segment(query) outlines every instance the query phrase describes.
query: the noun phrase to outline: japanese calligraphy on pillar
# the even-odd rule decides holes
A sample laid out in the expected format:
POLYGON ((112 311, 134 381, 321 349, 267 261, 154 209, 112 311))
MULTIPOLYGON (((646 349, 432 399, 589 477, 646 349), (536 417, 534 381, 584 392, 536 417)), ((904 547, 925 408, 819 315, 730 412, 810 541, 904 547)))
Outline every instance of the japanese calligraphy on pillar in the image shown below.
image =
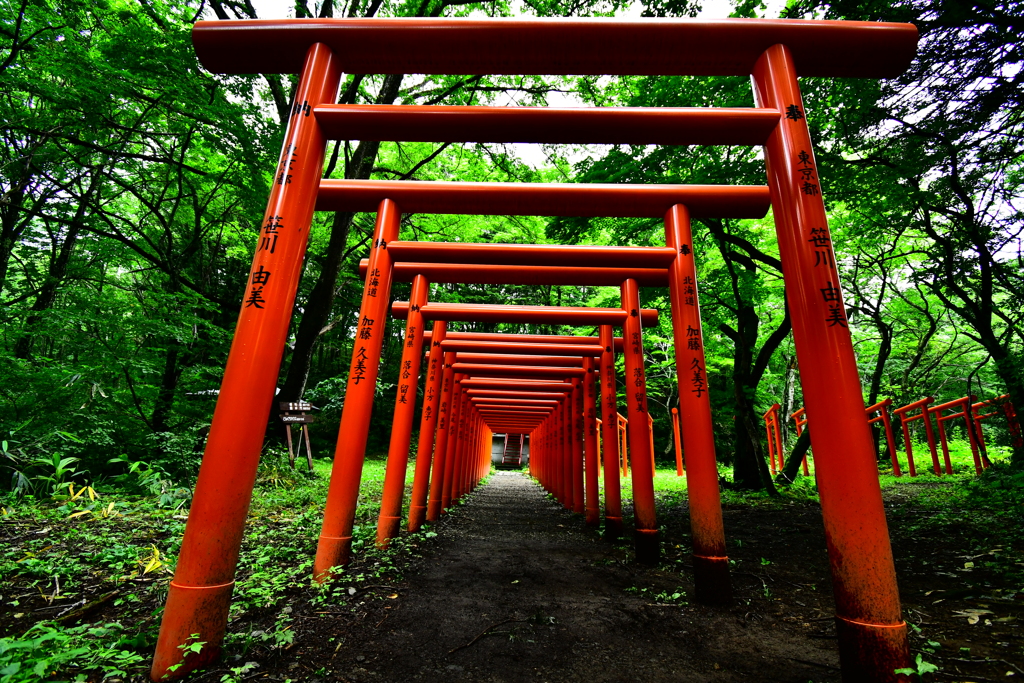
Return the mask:
POLYGON ((683 290, 683 304, 691 306, 696 306, 696 291, 694 278, 690 276, 685 276, 683 282, 684 285, 683 290))
POLYGON ((283 222, 284 218, 278 215, 268 217, 262 229, 261 238, 257 252, 267 251, 271 254, 275 253, 280 230, 284 228, 283 222))
MULTIPOLYGON (((829 271, 826 287, 819 288, 822 302, 825 306, 825 321, 829 327, 848 327, 840 290, 835 284, 838 280, 829 230, 824 223, 809 228, 807 235, 807 241, 814 255, 814 269, 823 268, 829 271)), ((796 152, 794 165, 797 175, 797 187, 802 194, 808 197, 821 197, 821 190, 812 153, 804 148, 796 152)), ((786 120, 803 126, 804 113, 798 105, 792 103, 786 107, 786 120)))
MULTIPOLYGON (((615 387, 615 369, 613 364, 610 363, 604 368, 605 372, 605 376, 602 381, 610 387, 615 387)), ((614 392, 607 392, 606 403, 609 410, 614 412, 617 408, 616 401, 616 397, 614 392)))
POLYGON ((702 349, 701 342, 701 335, 700 330, 687 324, 686 334, 687 350, 691 350, 698 351, 702 349))
POLYGON ((364 379, 368 371, 366 363, 368 356, 365 346, 360 346, 355 353, 354 357, 356 361, 353 365, 350 381, 357 385, 364 379))
POLYGON ((362 315, 357 334, 358 338, 362 340, 370 340, 373 336, 373 327, 375 323, 375 320, 362 315))
POLYGON ((250 292, 244 303, 245 308, 254 307, 260 309, 264 308, 266 301, 262 295, 264 286, 268 285, 271 275, 271 271, 266 270, 262 263, 257 270, 253 272, 250 283, 251 287, 250 292))
POLYGON ((381 271, 375 267, 370 273, 366 283, 367 291, 367 295, 371 297, 377 297, 377 293, 380 283, 381 271))
POLYGON ((699 359, 695 357, 692 359, 690 367, 691 371, 691 376, 690 381, 692 388, 691 392, 695 394, 698 399, 707 391, 706 374, 699 359))
MULTIPOLYGON (((666 244, 681 244, 678 249, 679 255, 672 267, 673 313, 675 317, 673 328, 677 357, 677 371, 681 402, 687 394, 699 403, 707 403, 708 389, 698 300, 695 259, 690 245, 692 238, 688 213, 684 211, 679 213, 671 212, 666 216, 666 244)), ((680 409, 686 414, 695 408, 681 405, 680 409)))
POLYGON ((298 159, 298 155, 295 145, 287 145, 282 154, 282 158, 279 164, 276 182, 279 185, 284 185, 291 184, 293 176, 294 164, 298 159))

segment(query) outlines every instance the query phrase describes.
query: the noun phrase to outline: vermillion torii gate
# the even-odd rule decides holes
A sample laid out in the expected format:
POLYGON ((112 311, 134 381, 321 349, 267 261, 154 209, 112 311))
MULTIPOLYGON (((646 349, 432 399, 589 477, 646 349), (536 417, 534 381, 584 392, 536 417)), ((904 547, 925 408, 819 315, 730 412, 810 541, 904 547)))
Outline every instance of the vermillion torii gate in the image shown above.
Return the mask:
MULTIPOLYGON (((710 409, 707 393, 705 364, 687 206, 673 203, 664 215, 668 248, 461 244, 393 242, 390 247, 397 271, 405 278, 422 277, 427 273, 448 282, 465 280, 495 284, 507 283, 617 285, 629 280, 652 286, 669 286, 674 313, 673 322, 680 395, 688 398, 679 405, 688 427, 683 434, 689 466, 688 483, 697 599, 706 603, 725 603, 731 600, 710 409), (666 265, 668 269, 636 267, 643 265, 666 265), (415 263, 400 262, 406 258, 422 261, 415 263), (569 267, 553 267, 560 264, 575 264, 569 267), (575 267, 582 262, 591 267, 575 267)), ((721 217, 750 217, 765 214, 767 187, 689 187, 685 199, 701 215, 717 215, 721 217)), ((423 183, 400 183, 387 186, 430 211, 459 213, 464 202, 472 202, 484 189, 471 184, 423 183)), ((485 191, 500 198, 503 208, 525 215, 533 209, 550 211, 554 209, 547 200, 556 187, 544 188, 546 195, 538 195, 536 186, 489 184, 485 191)), ((618 463, 613 359, 602 362, 603 388, 602 412, 606 461, 618 463)), ((624 357, 627 362, 627 381, 642 370, 639 338, 624 357)), ((373 200, 372 188, 363 184, 345 187, 346 195, 359 194, 360 201, 373 200)), ((608 507, 619 510, 617 475, 605 475, 613 499, 608 507)), ((480 306, 477 320, 508 321, 508 307, 492 306, 498 317, 485 317, 480 306)), ((612 536, 621 529, 621 511, 606 515, 606 524, 612 536)), ((433 317, 448 320, 460 318, 442 313, 446 304, 435 304, 433 317)), ((658 210, 638 203, 628 208, 634 212, 658 210)), ((649 451, 649 443, 636 442, 637 453, 649 451)), ((643 431, 633 430, 630 440, 643 438, 643 431)), ((612 207, 589 208, 590 212, 613 211, 612 207)), ((596 442, 596 427, 585 430, 596 442)), ((472 210, 483 211, 475 202, 472 210)), ((583 208, 574 206, 563 213, 583 208)))
MULTIPOLYGON (((559 335, 527 335, 455 332, 446 340, 432 346, 431 354, 439 353, 439 347, 447 343, 451 349, 495 350, 499 348, 508 351, 510 345, 541 345, 549 350, 553 344, 567 346, 597 344, 602 340, 598 337, 583 337, 559 335)), ((463 386, 469 395, 491 392, 495 395, 519 394, 529 396, 543 395, 549 398, 560 398, 573 388, 573 384, 532 379, 525 381, 512 379, 463 380, 463 386)), ((620 497, 619 493, 617 440, 613 438, 604 442, 604 461, 613 463, 610 470, 606 469, 605 530, 609 535, 618 535, 622 528, 620 497)), ((593 420, 589 420, 586 435, 587 490, 586 509, 587 523, 593 525, 599 522, 597 491, 597 440, 593 420)), ((422 430, 410 511, 409 530, 417 530, 421 521, 417 514, 417 486, 422 490, 426 487, 420 480, 430 461, 430 449, 422 447, 432 433, 428 425, 422 430)), ((603 392, 608 391, 606 409, 615 414, 614 353, 623 349, 623 340, 620 336, 601 347, 602 353, 598 368, 603 364, 609 368, 613 379, 610 386, 607 380, 603 384, 603 392)), ((436 411, 437 398, 432 396, 429 386, 425 393, 423 426, 432 411, 436 411)), ((521 416, 514 426, 529 431, 540 424, 535 415, 526 420, 521 416)), ((587 401, 595 399, 592 375, 588 373, 584 380, 587 401)), ((559 273, 550 277, 564 277, 565 271, 592 271, 597 269, 570 268, 557 270, 545 269, 550 273, 559 273)), ((487 266, 489 278, 499 277, 495 273, 507 273, 507 267, 487 266)), ((593 272, 575 272, 574 277, 588 279, 601 276, 593 272)), ((661 279, 641 275, 646 284, 661 285, 661 279)), ((550 278, 535 272, 536 284, 546 284, 550 278)), ((567 278, 561 284, 579 284, 578 280, 567 278)), ((458 277, 465 277, 466 271, 462 269, 458 277)), ((615 277, 623 275, 622 271, 613 273, 615 277)), ((552 361, 565 356, 552 356, 552 361)), ((402 270, 400 263, 395 272, 402 270)))
MULTIPOLYGON (((594 358, 604 355, 603 346, 564 344, 560 356, 513 355, 458 353, 455 361, 463 365, 504 363, 509 365, 518 364, 530 367, 543 366, 577 367, 582 373, 582 383, 576 377, 569 381, 570 389, 553 403, 546 404, 554 408, 575 410, 574 419, 588 422, 573 434, 573 448, 584 442, 583 435, 592 433, 594 415, 593 404, 594 358), (591 388, 585 399, 579 392, 591 388)), ((587 439, 584 446, 587 480, 584 486, 584 459, 572 454, 572 482, 571 497, 559 496, 574 512, 586 514, 587 523, 593 525, 599 522, 596 440, 587 439)), ((553 394, 520 390, 516 393, 504 391, 467 390, 470 400, 477 403, 482 412, 485 405, 496 415, 504 416, 509 403, 538 407, 543 407, 541 395, 554 398, 553 394)), ((556 345, 522 344, 522 354, 545 352, 556 345)), ((461 342, 444 342, 456 346, 461 342)), ((473 376, 470 368, 467 373, 473 376)))
MULTIPOLYGON (((399 464, 388 472, 377 541, 393 536, 397 531, 412 408, 401 404, 408 366, 414 379, 417 365, 408 354, 418 354, 419 341, 410 331, 423 328, 423 319, 463 320, 461 306, 426 304, 425 294, 417 294, 428 273, 445 281, 466 280, 489 283, 558 281, 569 285, 574 274, 580 278, 575 284, 620 284, 632 282, 632 295, 623 290, 624 299, 637 299, 636 282, 626 277, 615 282, 611 276, 629 276, 634 269, 645 284, 664 286, 667 280, 675 307, 674 336, 686 362, 678 364, 681 394, 692 398, 681 405, 691 427, 685 432, 690 469, 689 490, 697 596, 702 602, 728 602, 731 598, 701 334, 696 295, 695 271, 689 237, 688 206, 697 216, 760 217, 768 210, 768 189, 761 187, 683 186, 571 186, 488 183, 347 182, 340 184, 324 181, 318 207, 345 210, 377 204, 391 195, 402 197, 402 204, 430 213, 479 213, 625 215, 665 217, 668 248, 387 242, 391 272, 363 264, 372 284, 380 284, 400 266, 404 276, 413 279, 414 296, 406 312, 417 321, 408 320, 396 417, 388 459, 399 464), (677 230, 685 230, 684 247, 675 249, 677 230), (447 275, 439 262, 456 266, 447 275), (544 271, 559 273, 545 278, 544 271), (670 269, 642 267, 665 265, 670 269)), ((358 490, 354 467, 332 482, 315 572, 346 562, 358 490)), ((549 322, 563 323, 569 314, 590 315, 588 311, 527 310, 526 317, 513 317, 514 306, 475 306, 474 321, 543 321, 537 316, 549 315, 549 322)), ((631 383, 643 384, 642 346, 637 328, 624 357, 631 383)), ((363 430, 355 440, 343 414, 339 452, 347 462, 362 463, 362 446, 342 448, 359 441, 367 423, 352 428, 363 430)), ((450 503, 448 465, 440 498, 431 494, 426 516, 431 521, 450 503)), ((616 535, 622 526, 616 478, 606 520, 609 532, 616 535)), ((614 433, 616 410, 607 408, 614 399, 613 389, 602 403, 603 421, 613 438, 604 439, 607 448, 617 444, 614 433)), ((437 450, 443 459, 451 449, 443 411, 451 402, 440 402, 437 450)), ((427 464, 421 460, 429 451, 429 425, 422 423, 417 468, 424 477, 427 464)), ((631 449, 643 454, 651 449, 643 430, 630 432, 631 449)), ((633 391, 626 396, 642 405, 627 409, 646 413, 646 391, 633 391)), ((423 488, 414 482, 413 507, 418 510, 423 488)), ((655 557, 653 538, 637 556, 655 557)), ((636 533, 653 535, 653 516, 636 533)), ((609 360, 605 383, 614 387, 613 365, 609 360)), ((633 486, 651 487, 640 478, 633 486)), ((596 440, 596 427, 585 431, 596 440)), ((574 508, 583 502, 569 498, 574 508)), ((436 475, 430 491, 437 492, 436 475)), ((353 374, 360 368, 353 359, 353 374)), ((626 308, 638 309, 638 301, 626 308)))
MULTIPOLYGON (((812 439, 835 594, 841 663, 846 680, 894 680, 893 669, 906 665, 909 655, 872 449, 812 147, 796 76, 894 77, 907 68, 916 48, 916 28, 906 24, 768 20, 555 20, 345 19, 198 23, 192 36, 203 66, 219 73, 302 73, 211 428, 175 577, 171 585, 151 676, 159 680, 183 657, 179 647, 197 632, 208 645, 174 672, 180 675, 217 656, 225 628, 233 578, 263 435, 262 427, 270 411, 316 196, 326 210, 331 194, 345 183, 320 181, 326 138, 375 139, 374 127, 390 130, 396 122, 426 141, 631 143, 636 144, 763 144, 807 413, 820 425, 812 439), (751 75, 757 108, 742 110, 581 110, 394 107, 387 109, 333 105, 342 71, 361 73, 751 75)), ((357 349, 370 362, 353 364, 345 401, 361 404, 341 425, 358 436, 370 415, 363 385, 375 385, 382 330, 362 320, 383 320, 392 271, 387 244, 397 238, 399 212, 426 211, 394 186, 382 201, 349 209, 379 211, 358 334, 357 349)), ((667 243, 682 253, 691 247, 676 227, 695 206, 676 198, 666 217, 667 243)), ((623 202, 604 187, 585 186, 573 215, 589 215, 594 205, 623 202)), ((474 190, 463 199, 469 212, 475 200, 482 212, 500 210, 501 196, 474 190)), ((357 487, 362 457, 342 459, 339 485, 357 487)), ((348 540, 337 537, 336 547, 318 558, 343 557, 348 540)), ((659 188, 635 189, 629 202, 649 200, 659 188)), ((360 453, 366 442, 349 444, 360 453)))
MULTIPOLYGON (((588 373, 581 362, 575 367, 557 367, 556 360, 573 355, 581 358, 605 355, 604 347, 596 345, 518 343, 512 342, 443 340, 440 345, 455 377, 480 375, 518 378, 541 377, 561 380, 576 377, 586 380, 588 373), (544 352, 556 354, 550 363, 528 365, 524 360, 516 364, 517 355, 509 355, 509 364, 458 363, 455 350, 460 348, 512 352, 544 352)), ((416 312, 428 319, 504 322, 543 322, 559 324, 599 325, 622 324, 628 329, 635 324, 637 333, 637 347, 640 348, 639 329, 641 321, 649 325, 657 323, 656 311, 634 309, 638 314, 632 317, 628 309, 448 304, 425 304, 416 312)), ((652 488, 649 495, 639 494, 645 501, 637 507, 644 512, 637 517, 639 555, 656 555, 653 492, 652 488)), ((582 458, 574 458, 563 464, 579 466, 565 477, 574 483, 573 492, 561 497, 571 509, 584 513, 582 458)), ((400 317, 412 314, 412 305, 398 302, 392 306, 393 312, 400 317)), ((597 515, 596 480, 589 490, 593 493, 589 503, 591 519, 597 515)), ((642 387, 631 408, 646 413, 642 387)), ((614 526, 621 527, 621 511, 613 509, 609 515, 614 526)), ((651 488, 650 476, 634 479, 634 486, 651 488)), ((582 414, 583 393, 578 393, 572 399, 580 404, 576 412, 582 414)), ((438 434, 437 457, 443 457, 442 441, 446 438, 438 434)), ((392 480, 399 481, 403 478, 397 468, 392 480)), ((573 379, 569 392, 573 391, 578 380, 573 379)), ((596 457, 596 439, 590 451, 596 457)), ((457 401, 450 399, 448 405, 458 405, 457 401)), ((573 337, 560 337, 566 341, 573 341, 573 337)), ((427 455, 422 450, 417 457, 427 455)), ((618 480, 613 483, 618 491, 618 480)), ((505 335, 515 338, 523 335, 505 335)), ((596 474, 596 461, 593 470, 596 474)))
MULTIPOLYGON (((421 418, 420 435, 417 450, 417 462, 410 505, 409 531, 417 531, 427 519, 428 479, 432 492, 441 480, 442 458, 434 458, 433 465, 434 476, 431 476, 431 455, 434 449, 435 429, 441 407, 442 381, 445 364, 449 369, 454 361, 452 354, 444 364, 442 347, 446 333, 446 321, 435 321, 433 331, 423 334, 423 341, 430 341, 431 345, 421 418)), ((550 344, 599 343, 598 337, 580 337, 560 335, 520 335, 454 332, 449 334, 448 340, 503 344, 514 343, 550 344)), ((462 385, 467 388, 537 390, 541 380, 532 380, 525 382, 513 379, 467 380, 462 385)), ((393 522, 382 520, 378 526, 378 539, 393 534, 393 522)), ((440 515, 441 495, 439 487, 431 499, 436 501, 433 507, 431 520, 440 515)), ((551 391, 571 389, 571 384, 546 383, 544 388, 551 391)), ((387 508, 382 502, 382 516, 396 514, 400 506, 392 502, 387 508)), ((394 271, 411 279, 423 276, 402 269, 400 264, 394 271)), ((456 267, 446 270, 460 272, 460 277, 466 274, 466 269, 456 267)), ((622 347, 622 338, 617 338, 614 343, 619 351, 622 347)), ((400 501, 401 494, 396 491, 393 498, 400 501)), ((616 516, 615 520, 621 528, 621 519, 616 516)), ((436 274, 440 277, 442 269, 438 269, 436 274)), ((494 278, 494 273, 490 272, 487 277, 494 278)), ((451 383, 450 372, 446 382, 451 383)), ((406 314, 408 326, 410 312, 406 314)))
MULTIPOLYGON (((367 278, 355 352, 353 357, 331 483, 314 568, 316 577, 349 561, 353 525, 379 357, 381 332, 374 327, 384 314, 380 296, 390 290, 396 260, 463 264, 555 266, 585 264, 592 267, 630 267, 671 266, 670 289, 682 298, 683 288, 672 275, 675 271, 693 273, 692 249, 671 247, 569 247, 554 245, 455 244, 397 241, 399 205, 405 212, 430 213, 660 217, 679 212, 684 216, 760 217, 767 211, 768 192, 766 187, 586 185, 420 182, 331 181, 322 181, 316 206, 320 209, 354 211, 380 207, 372 252, 367 264, 367 278)), ((714 552, 695 556, 695 564, 708 560, 697 572, 707 575, 699 584, 708 585, 713 577, 727 571, 723 536, 719 530, 714 552)), ((705 398, 706 387, 695 297, 690 298, 692 312, 682 311, 683 317, 693 322, 699 379, 697 398, 705 398)), ((713 465, 695 469, 691 480, 707 482, 696 490, 714 490, 713 516, 721 530, 716 472, 713 465)), ((635 342, 624 356, 630 373, 643 372, 638 330, 635 342)), ((569 314, 583 322, 589 313, 565 311, 528 312, 529 319, 539 323, 535 316, 550 315, 553 322, 566 322, 569 314)), ((447 454, 450 428, 440 426, 447 417, 440 406, 437 449, 447 454)), ((492 306, 497 316, 479 320, 515 321, 507 316, 515 307, 492 306)), ((447 465, 440 509, 445 509, 450 501, 447 465)), ((433 320, 446 320, 443 304, 430 304, 433 320)), ((704 444, 711 445, 709 408, 705 410, 704 444)), ((396 528, 395 496, 389 497, 389 525, 396 528)), ((435 520, 440 508, 428 502, 426 519, 435 520)), ((390 453, 402 450, 393 437, 390 453)), ((646 414, 646 395, 640 392, 640 401, 646 414)), ((637 442, 638 451, 647 451, 650 446, 637 442)), ((423 311, 409 310, 418 320, 423 311)), ((407 331, 417 327, 410 321, 407 331)), ((639 309, 638 301, 628 308, 639 309)), ((441 382, 447 382, 447 368, 441 382)))

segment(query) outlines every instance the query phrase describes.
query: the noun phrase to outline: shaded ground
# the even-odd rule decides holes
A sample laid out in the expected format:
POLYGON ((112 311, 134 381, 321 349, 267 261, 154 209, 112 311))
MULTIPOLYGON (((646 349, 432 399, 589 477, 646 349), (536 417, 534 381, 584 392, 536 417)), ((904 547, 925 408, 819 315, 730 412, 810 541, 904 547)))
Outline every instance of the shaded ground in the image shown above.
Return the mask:
MULTIPOLYGON (((409 572, 395 599, 379 601, 367 615, 339 619, 334 615, 321 615, 298 636, 302 652, 284 670, 332 680, 370 681, 427 680, 504 681, 837 681, 837 657, 828 636, 830 616, 823 612, 792 621, 779 609, 752 608, 745 599, 732 609, 716 610, 686 603, 686 580, 676 571, 643 569, 630 562, 628 552, 603 541, 520 473, 498 473, 438 529, 438 541, 409 572)), ((760 579, 755 579, 757 592, 763 592, 760 579)))
MULTIPOLYGON (((818 503, 796 491, 777 501, 728 495, 724 511, 736 600, 732 608, 709 608, 690 603, 689 520, 684 490, 658 492, 665 561, 653 568, 635 564, 628 543, 608 543, 521 473, 498 473, 427 533, 403 537, 390 552, 369 551, 374 507, 371 492, 360 520, 363 551, 334 584, 318 589, 308 583, 325 482, 280 494, 262 490, 246 539, 223 662, 188 678, 192 681, 372 682, 401 681, 810 681, 839 681, 826 553, 818 503)), ((960 681, 1016 680, 1024 676, 1021 607, 1024 603, 1024 555, 1018 514, 954 495, 949 483, 917 480, 884 490, 905 614, 913 626, 912 649, 941 668, 923 680, 960 681)), ((49 619, 64 629, 119 622, 124 634, 114 648, 129 660, 106 681, 144 681, 171 567, 144 570, 157 546, 174 556, 185 516, 172 510, 106 518, 74 517, 60 508, 38 518, 8 518, 0 525, 6 576, 1 576, 0 635, 17 635, 49 619)), ((44 680, 102 680, 98 664, 77 658, 44 680)), ((92 640, 91 658, 110 637, 81 631, 77 642, 92 640)), ((47 648, 70 649, 64 640, 38 644, 40 658, 47 648)))

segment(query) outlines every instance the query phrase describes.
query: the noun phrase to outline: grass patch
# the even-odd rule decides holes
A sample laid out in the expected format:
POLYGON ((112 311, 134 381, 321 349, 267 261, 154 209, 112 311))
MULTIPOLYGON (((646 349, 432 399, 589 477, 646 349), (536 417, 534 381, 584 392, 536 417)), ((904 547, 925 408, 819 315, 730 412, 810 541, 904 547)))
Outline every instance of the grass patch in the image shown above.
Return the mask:
MULTIPOLYGON (((10 634, 0 639, 0 682, 47 681, 101 681, 112 677, 141 679, 148 671, 169 583, 176 564, 187 517, 187 499, 157 495, 139 495, 97 484, 95 501, 84 496, 72 501, 9 496, 1 502, 4 543, 0 545, 0 632, 10 634)), ((311 583, 312 564, 329 482, 331 462, 316 459, 313 473, 291 470, 282 454, 270 454, 260 465, 239 561, 225 647, 227 658, 275 655, 291 645, 291 604, 297 600, 318 601, 335 609, 349 608, 362 595, 360 586, 400 579, 401 556, 408 552, 409 541, 401 538, 387 550, 376 549, 374 541, 385 470, 384 456, 368 457, 364 466, 353 544, 358 558, 325 587, 311 583)), ((411 487, 414 465, 407 468, 407 495, 411 487)))

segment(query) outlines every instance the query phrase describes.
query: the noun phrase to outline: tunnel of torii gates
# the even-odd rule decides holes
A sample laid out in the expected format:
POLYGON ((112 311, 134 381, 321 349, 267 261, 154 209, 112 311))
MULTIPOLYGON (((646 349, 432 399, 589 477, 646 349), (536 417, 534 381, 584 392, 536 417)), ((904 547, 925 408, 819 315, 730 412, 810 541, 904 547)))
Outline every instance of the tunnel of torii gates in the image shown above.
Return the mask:
MULTIPOLYGON (((707 602, 726 600, 729 585, 710 427, 689 218, 763 216, 771 199, 807 415, 827 426, 811 436, 835 597, 839 651, 844 681, 891 681, 910 660, 880 488, 818 175, 797 77, 893 78, 905 70, 916 52, 917 30, 909 24, 796 20, 587 19, 330 19, 197 22, 192 39, 202 66, 222 74, 301 73, 216 407, 150 674, 154 680, 181 675, 219 656, 239 552, 267 420, 272 404, 314 210, 377 213, 315 572, 319 580, 350 559, 351 533, 392 282, 399 273, 414 280, 407 320, 410 379, 419 373, 423 320, 435 320, 427 372, 428 405, 451 398, 421 417, 419 467, 434 466, 430 477, 416 473, 412 503, 414 527, 475 485, 487 468, 475 437, 490 428, 528 430, 538 439, 531 473, 576 510, 596 488, 592 431, 576 424, 594 400, 594 369, 601 368, 603 393, 614 387, 612 327, 622 326, 627 390, 629 413, 646 413, 638 285, 668 282, 677 359, 698 595, 707 602), (327 139, 440 142, 701 145, 762 145, 767 169, 767 187, 516 184, 324 180, 322 174, 327 139), (754 108, 579 108, 335 105, 343 74, 429 73, 475 75, 670 75, 751 77, 754 108), (401 213, 430 213, 664 218, 666 248, 480 245, 398 242, 401 213), (469 282, 512 282, 511 272, 486 266, 515 266, 515 281, 588 282, 621 286, 623 309, 529 309, 495 306, 471 310, 427 301, 428 282, 442 282, 444 272, 461 270, 469 282), (444 334, 444 322, 473 319, 544 320, 562 325, 599 326, 600 338, 522 338, 444 334), (572 358, 563 365, 510 360, 513 350, 536 356, 572 358), (186 660, 181 646, 195 636, 207 645, 186 660), (556 401, 512 404, 492 392, 509 390, 519 401, 556 401), (580 456, 580 431, 590 467, 580 456), (483 363, 473 352, 499 356, 483 363)), ((638 553, 651 559, 657 552, 648 439, 639 428, 631 431, 638 553)), ((394 535, 400 500, 392 491, 381 512, 381 539, 394 535)), ((413 401, 400 402, 391 443, 408 439, 413 401)), ((605 517, 616 525, 618 482, 607 489, 605 517)), ((386 472, 393 486, 406 457, 386 472)), ((604 438, 606 464, 618 440, 604 438)))

